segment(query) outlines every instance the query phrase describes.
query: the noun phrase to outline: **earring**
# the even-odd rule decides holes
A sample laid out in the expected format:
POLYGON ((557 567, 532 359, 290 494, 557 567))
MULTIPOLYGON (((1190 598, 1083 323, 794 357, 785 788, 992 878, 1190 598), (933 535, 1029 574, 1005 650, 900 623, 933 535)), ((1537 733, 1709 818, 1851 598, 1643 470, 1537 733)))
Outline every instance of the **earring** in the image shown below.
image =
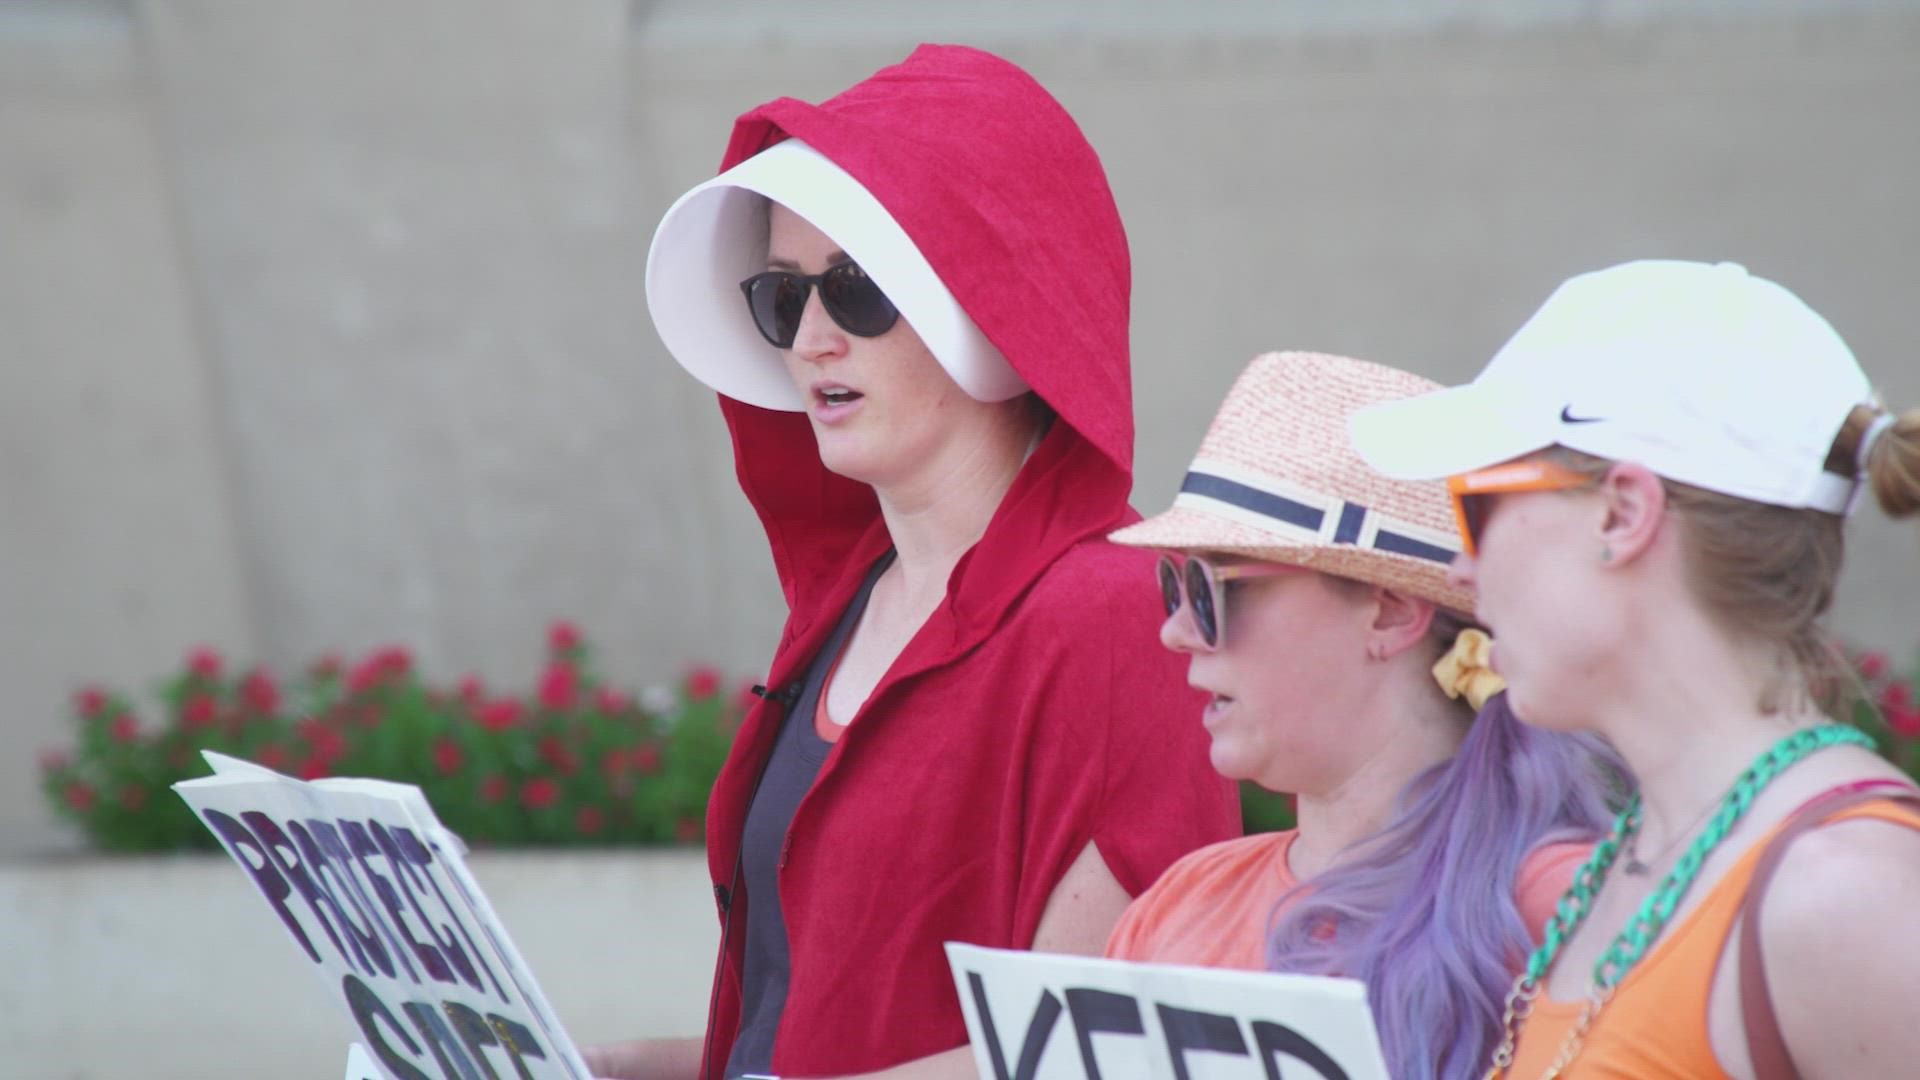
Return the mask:
POLYGON ((1613 555, 1610 546, 1604 546, 1599 559, 1603 562, 1611 562, 1613 555))

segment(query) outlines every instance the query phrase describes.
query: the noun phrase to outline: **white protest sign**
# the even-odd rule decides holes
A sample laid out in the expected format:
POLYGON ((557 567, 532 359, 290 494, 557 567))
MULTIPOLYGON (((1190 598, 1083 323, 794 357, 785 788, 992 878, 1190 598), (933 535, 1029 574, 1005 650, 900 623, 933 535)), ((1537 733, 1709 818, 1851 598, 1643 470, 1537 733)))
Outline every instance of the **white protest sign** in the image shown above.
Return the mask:
POLYGON ((299 950, 346 1009, 376 1069, 385 1080, 472 1080, 503 1075, 526 1080, 588 1080, 589 1072, 461 858, 460 842, 442 827, 417 788, 380 781, 337 778, 305 783, 246 762, 207 753, 216 775, 173 785, 248 875, 299 950))
POLYGON ((370 1051, 362 1044, 357 1042, 350 1045, 346 1067, 343 1080, 386 1080, 384 1074, 379 1070, 370 1051))
POLYGON ((946 944, 979 1074, 985 1080, 1387 1080, 1388 1075, 1362 982, 1356 980, 1127 962, 1087 957, 990 949, 950 941, 946 944))

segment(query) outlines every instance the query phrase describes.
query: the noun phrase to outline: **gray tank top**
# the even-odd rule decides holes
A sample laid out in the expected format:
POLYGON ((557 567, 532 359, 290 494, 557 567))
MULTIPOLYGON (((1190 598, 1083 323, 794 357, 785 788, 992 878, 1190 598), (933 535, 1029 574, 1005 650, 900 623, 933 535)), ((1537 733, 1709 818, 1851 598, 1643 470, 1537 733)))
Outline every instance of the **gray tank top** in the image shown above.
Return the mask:
POLYGON ((895 557, 891 551, 877 560, 807 669, 798 696, 788 712, 750 804, 741 841, 742 874, 748 901, 745 931, 741 1023, 726 1066, 726 1077, 770 1073, 772 1048, 790 984, 790 951, 778 890, 778 874, 790 825, 799 803, 812 786, 832 745, 815 732, 814 717, 827 675, 861 617, 876 581, 895 557))

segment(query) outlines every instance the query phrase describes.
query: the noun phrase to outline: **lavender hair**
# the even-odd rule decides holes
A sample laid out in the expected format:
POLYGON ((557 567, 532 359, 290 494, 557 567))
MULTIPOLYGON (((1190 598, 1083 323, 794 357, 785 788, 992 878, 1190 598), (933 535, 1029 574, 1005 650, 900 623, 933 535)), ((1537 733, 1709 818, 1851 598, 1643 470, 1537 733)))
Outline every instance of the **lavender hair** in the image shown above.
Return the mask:
POLYGON ((1280 898, 1268 939, 1268 966, 1277 971, 1348 976, 1364 980, 1391 1072, 1394 1076, 1481 1077, 1501 1029, 1505 995, 1534 941, 1515 904, 1514 885, 1528 856, 1543 843, 1596 840, 1610 825, 1609 797, 1623 790, 1626 770, 1612 750, 1593 736, 1530 728, 1513 716, 1503 692, 1490 699, 1471 724, 1456 755, 1422 773, 1403 790, 1397 815, 1383 830, 1354 846, 1346 860, 1280 898))

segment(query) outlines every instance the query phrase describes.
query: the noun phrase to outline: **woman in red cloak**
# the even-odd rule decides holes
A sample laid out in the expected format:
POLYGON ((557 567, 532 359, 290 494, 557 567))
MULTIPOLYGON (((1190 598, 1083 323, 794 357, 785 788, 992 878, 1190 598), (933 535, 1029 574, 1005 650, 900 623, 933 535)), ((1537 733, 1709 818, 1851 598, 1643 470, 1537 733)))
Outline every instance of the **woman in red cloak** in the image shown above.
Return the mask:
POLYGON ((650 1040, 594 1049, 588 1059, 603 1076, 859 1075, 972 1075, 965 1030, 942 941, 1098 954, 1120 911, 1181 853, 1239 832, 1234 793, 1212 770, 1179 661, 1158 647, 1151 555, 1105 544, 1105 534, 1132 521, 1128 247, 1096 153, 1061 106, 1020 68, 975 49, 927 46, 821 105, 779 98, 739 118, 719 176, 685 194, 662 219, 648 259, 647 296, 656 327, 678 363, 719 393, 743 490, 761 518, 790 610, 761 703, 746 718, 708 809, 708 855, 723 932, 706 1040, 650 1040))

